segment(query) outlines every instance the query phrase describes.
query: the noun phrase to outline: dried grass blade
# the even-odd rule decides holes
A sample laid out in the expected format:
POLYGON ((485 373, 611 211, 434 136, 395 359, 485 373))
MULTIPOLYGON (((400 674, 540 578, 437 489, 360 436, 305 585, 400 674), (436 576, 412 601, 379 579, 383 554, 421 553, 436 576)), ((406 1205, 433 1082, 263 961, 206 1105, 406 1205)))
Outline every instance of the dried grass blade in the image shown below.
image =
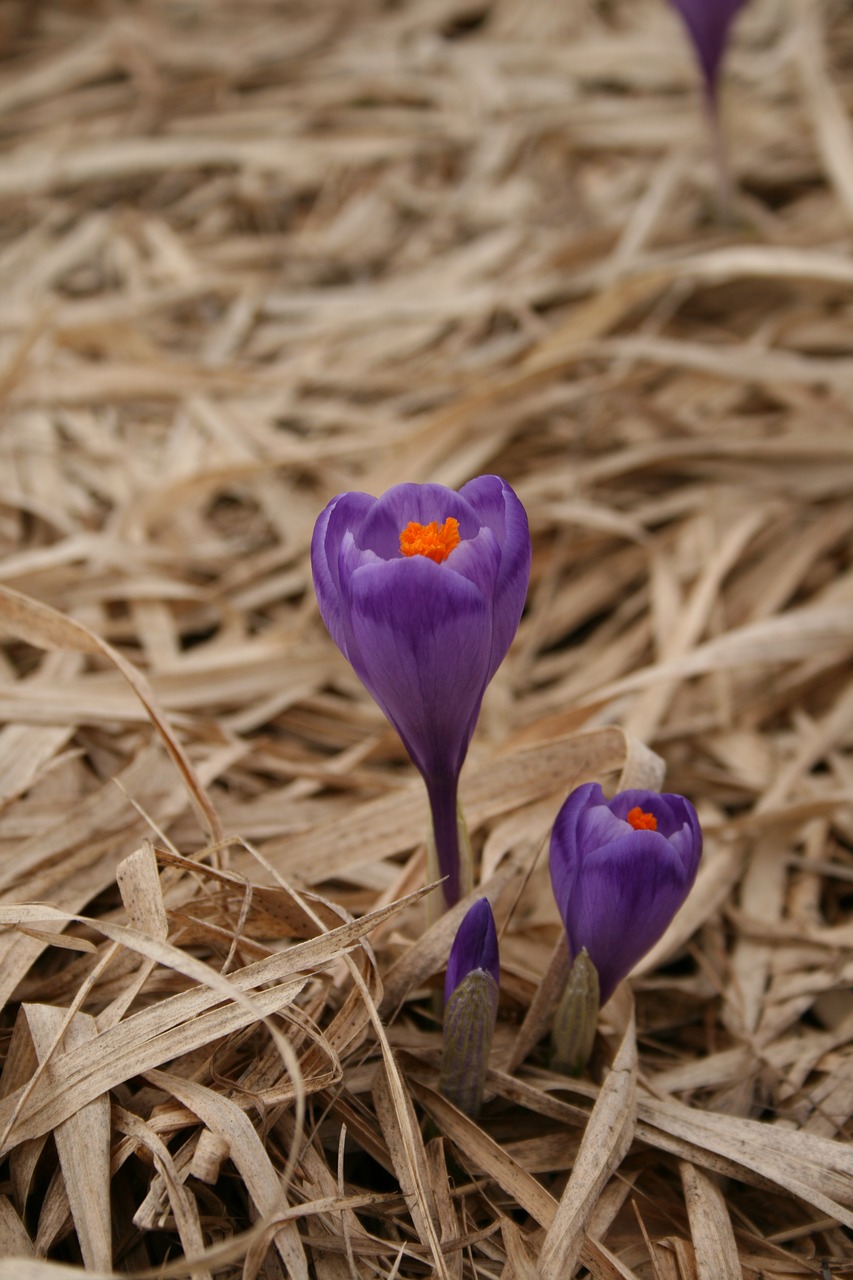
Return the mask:
POLYGON ((802 607, 774 617, 738 627, 704 643, 678 658, 640 669, 590 693, 589 700, 609 699, 663 682, 753 664, 763 667, 802 660, 839 645, 849 645, 853 627, 853 605, 840 602, 802 607))
MULTIPOLYGON (((81 1272, 79 1267, 37 1259, 16 1257, 0 1259, 0 1280, 81 1280, 81 1272)), ((105 1272, 88 1269, 85 1273, 86 1280, 121 1280, 120 1276, 113 1271, 105 1272)))
POLYGON ((223 833, 219 819, 200 781, 193 765, 160 707, 146 678, 120 653, 84 624, 68 617, 47 605, 0 584, 0 626, 36 647, 102 655, 116 667, 140 700, 186 786, 191 801, 213 842, 222 841, 223 833))
POLYGON ((410 1098, 404 1086, 391 1050, 387 1043, 383 1047, 383 1067, 377 1075, 373 1090, 376 1117, 386 1142, 395 1172, 420 1241, 431 1253, 436 1274, 446 1280, 450 1280, 436 1230, 438 1215, 432 1193, 425 1150, 410 1098))
POLYGON ((554 947, 545 973, 528 1008, 514 1042, 506 1070, 510 1075, 514 1072, 549 1029, 558 1004, 567 984, 570 970, 569 954, 565 935, 561 935, 554 947))
MULTIPOLYGON (((163 1071, 154 1070, 145 1074, 150 1082, 176 1098, 199 1118, 209 1130, 227 1141, 230 1158, 237 1168, 261 1218, 266 1219, 287 1211, 289 1207, 278 1176, 259 1137, 246 1113, 231 1100, 197 1083, 163 1071)), ((308 1280, 308 1263, 295 1221, 286 1221, 276 1233, 274 1240, 283 1263, 294 1280, 308 1280)))
MULTIPOLYGON (((129 928, 101 920, 75 916, 44 906, 0 907, 0 924, 14 925, 23 920, 78 920, 137 952, 202 984, 202 988, 175 995, 100 1033, 93 1044, 84 1051, 73 1049, 64 1057, 65 1088, 59 1096, 39 1080, 17 1114, 21 1090, 0 1101, 0 1132, 4 1133, 2 1149, 47 1131, 87 1102, 131 1076, 285 1007, 300 991, 305 980, 291 975, 329 963, 347 952, 382 921, 408 902, 417 901, 424 893, 420 892, 261 961, 225 978, 199 960, 173 946, 129 928), (276 985, 249 997, 244 993, 269 982, 276 985), (224 1000, 228 1002, 222 1009, 212 1008, 224 1000)), ((267 1024, 286 1064, 290 1062, 290 1047, 275 1026, 267 1024)))
MULTIPOLYGON (((692 1154, 684 1153, 691 1162, 718 1169, 713 1159, 703 1159, 699 1151, 722 1157, 728 1163, 719 1171, 731 1173, 738 1168, 757 1174, 764 1183, 782 1188, 820 1212, 853 1229, 853 1214, 844 1206, 853 1202, 853 1154, 845 1144, 793 1129, 782 1129, 756 1121, 716 1113, 705 1113, 670 1100, 664 1102, 643 1097, 638 1103, 638 1112, 643 1124, 656 1127, 675 1138, 685 1140, 698 1150, 692 1154)), ((643 1139, 657 1145, 652 1132, 646 1132, 643 1139)))
POLYGON ((582 1263, 590 1273, 591 1280, 641 1280, 636 1273, 597 1239, 587 1236, 580 1254, 582 1263))
MULTIPOLYGON (((92 1099, 55 1127, 54 1136, 70 1208, 86 1268, 108 1270, 112 1263, 110 1203, 110 1105, 106 1093, 92 1099)), ((29 1029, 39 1062, 44 1062, 65 1020, 65 1011, 52 1006, 30 1005, 24 1007, 29 1029)), ((79 1011, 66 1027, 63 1040, 67 1051, 87 1049, 97 1035, 95 1019, 79 1011)), ((60 1092, 63 1086, 62 1053, 57 1053, 45 1067, 43 1079, 48 1087, 60 1092)))
POLYGON ((485 1172, 492 1179, 542 1226, 547 1227, 553 1220, 558 1203, 542 1184, 472 1120, 459 1111, 440 1094, 417 1080, 410 1078, 410 1088, 449 1141, 453 1142, 472 1164, 473 1170, 485 1172))
MULTIPOLYGON (((448 1251, 458 1240, 460 1235, 458 1218, 450 1192, 450 1186, 447 1168, 444 1138, 436 1137, 428 1142, 425 1149, 429 1183, 436 1208, 441 1234, 441 1243, 444 1250, 448 1251)), ((446 1260, 450 1280, 462 1280, 463 1257, 461 1249, 456 1248, 446 1260)))
POLYGON ((541 1280, 570 1280, 580 1259, 587 1222, 608 1179, 621 1163, 633 1140, 637 1103, 637 1052, 634 1015, 632 1010, 627 1029, 610 1071, 600 1091, 584 1134, 580 1149, 554 1219, 547 1232, 540 1255, 541 1280))
POLYGON ((722 1192, 712 1177, 688 1162, 680 1162, 679 1167, 695 1254, 698 1280, 742 1280, 743 1274, 730 1218, 722 1192))
POLYGON ((32 1256, 33 1246, 29 1235, 21 1219, 7 1196, 0 1194, 0 1257, 18 1256, 23 1257, 32 1256))
POLYGON ((141 848, 122 860, 116 870, 116 881, 131 926, 152 937, 164 940, 168 937, 169 925, 161 887, 156 855, 153 846, 146 839, 141 848))
MULTIPOLYGON (((621 729, 609 728, 589 731, 501 755, 463 773, 459 794, 470 827, 542 798, 570 785, 621 768, 626 760, 626 737, 621 729)), ((266 844, 263 851, 268 859, 291 877, 298 876, 309 884, 319 883, 370 861, 404 851, 418 842, 418 832, 426 838, 427 806, 419 781, 406 790, 357 806, 344 815, 312 830, 266 844)))
POLYGON ((794 45, 802 79, 810 99, 819 143, 826 169, 849 218, 853 218, 853 131, 844 101, 832 82, 828 69, 821 26, 821 10, 818 4, 811 2, 800 6, 799 37, 794 45))
MULTIPOLYGON (((185 1256, 192 1257, 203 1255, 204 1241, 197 1204, 182 1181, 167 1146, 141 1118, 119 1107, 114 1107, 114 1116, 117 1128, 149 1152, 166 1187, 172 1212, 185 1256)), ((193 1280, 212 1280, 210 1271, 205 1268, 194 1268, 189 1272, 193 1280)))

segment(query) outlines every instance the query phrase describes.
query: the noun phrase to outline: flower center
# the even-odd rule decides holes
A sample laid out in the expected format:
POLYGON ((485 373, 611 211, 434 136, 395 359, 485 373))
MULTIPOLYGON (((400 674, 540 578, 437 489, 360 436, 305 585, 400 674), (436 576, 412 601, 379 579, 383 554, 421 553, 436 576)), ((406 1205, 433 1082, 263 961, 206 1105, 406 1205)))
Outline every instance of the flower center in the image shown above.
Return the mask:
POLYGON ((652 813, 643 811, 638 805, 629 811, 627 815, 627 822, 636 830, 657 830, 657 821, 655 817, 652 813))
POLYGON ((400 549, 403 555, 408 556, 422 555, 437 563, 443 562, 460 542, 457 519, 448 516, 440 527, 436 520, 426 525, 410 521, 400 535, 400 549))

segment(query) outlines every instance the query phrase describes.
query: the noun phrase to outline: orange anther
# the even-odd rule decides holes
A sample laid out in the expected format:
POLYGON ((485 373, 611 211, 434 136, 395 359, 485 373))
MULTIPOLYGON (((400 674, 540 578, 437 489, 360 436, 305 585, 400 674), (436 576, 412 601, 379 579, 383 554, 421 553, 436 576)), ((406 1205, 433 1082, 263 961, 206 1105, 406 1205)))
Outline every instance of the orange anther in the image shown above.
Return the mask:
POLYGON ((449 516, 440 527, 436 520, 426 525, 410 521, 400 535, 400 549, 403 555, 408 556, 422 555, 437 563, 443 562, 460 542, 457 519, 449 516))
POLYGON ((636 830, 657 830, 657 821, 655 817, 652 813, 643 811, 638 805, 628 812, 627 818, 628 823, 636 830))

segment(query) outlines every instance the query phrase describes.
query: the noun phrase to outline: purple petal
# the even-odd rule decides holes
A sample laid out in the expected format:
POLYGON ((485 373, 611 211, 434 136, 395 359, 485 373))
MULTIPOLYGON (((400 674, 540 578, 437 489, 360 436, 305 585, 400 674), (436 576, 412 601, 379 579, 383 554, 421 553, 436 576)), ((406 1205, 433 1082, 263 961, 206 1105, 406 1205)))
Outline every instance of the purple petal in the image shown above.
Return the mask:
POLYGON ((356 671, 401 736, 415 763, 427 779, 454 777, 460 769, 471 737, 486 685, 491 638, 491 613, 487 599, 470 581, 421 555, 382 563, 367 564, 355 570, 346 586, 353 643, 349 656, 356 671))
POLYGON ((737 12, 746 0, 672 0, 673 5, 679 12, 686 26, 694 47, 704 77, 708 93, 713 98, 715 94, 720 65, 724 53, 729 29, 737 12))
POLYGON ((445 1001, 449 1001, 450 997, 466 976, 474 970, 483 970, 490 974, 496 984, 500 984, 500 973, 498 940, 492 910, 488 899, 480 898, 473 904, 464 917, 458 929, 449 955, 445 986, 445 1001))
POLYGON ((677 795, 636 789, 619 792, 609 803, 608 808, 619 819, 626 820, 629 812, 636 808, 653 815, 657 824, 656 831, 668 838, 689 822, 689 813, 695 814, 693 808, 685 798, 677 795))
POLYGON ((311 547, 311 562, 316 595, 322 618, 333 639, 344 655, 348 656, 342 611, 339 560, 341 545, 347 533, 359 528, 361 523, 376 500, 366 493, 350 492, 336 496, 325 508, 315 524, 311 547))
POLYGON ((576 836, 578 847, 585 850, 594 849, 623 837, 634 828, 622 818, 616 816, 607 803, 590 804, 578 817, 576 836))
POLYGON ((489 603, 490 611, 493 607, 501 560, 500 548, 492 532, 487 528, 481 528, 475 537, 460 542, 441 565, 443 571, 456 573, 465 578, 478 588, 489 603))
POLYGON ((654 831, 632 831, 620 840, 611 842, 588 854, 569 905, 567 931, 573 956, 585 946, 599 974, 601 1004, 605 1002, 619 983, 662 935, 685 899, 693 881, 681 858, 666 838, 654 831))
POLYGON ((498 476, 480 476, 469 482, 460 491, 460 495, 474 508, 482 525, 490 529, 501 548, 500 567, 494 591, 494 628, 489 670, 489 680, 504 658, 516 633, 527 595, 531 563, 531 541, 526 511, 515 492, 498 476))
POLYGON ((567 919, 568 903, 573 893, 581 861, 577 838, 578 824, 588 809, 594 806, 607 807, 600 784, 591 782, 574 789, 559 811, 553 828, 550 845, 550 871, 555 900, 565 925, 567 919))

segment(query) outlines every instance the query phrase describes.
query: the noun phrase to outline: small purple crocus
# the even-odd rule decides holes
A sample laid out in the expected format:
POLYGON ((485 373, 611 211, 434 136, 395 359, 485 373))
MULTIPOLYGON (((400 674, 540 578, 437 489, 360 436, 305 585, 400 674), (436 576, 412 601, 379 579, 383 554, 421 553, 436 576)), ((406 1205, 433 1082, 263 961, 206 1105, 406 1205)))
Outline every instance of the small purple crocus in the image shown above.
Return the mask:
POLYGON ((683 796, 628 789, 607 802, 598 783, 586 783, 573 791, 559 812, 551 835, 550 870, 555 897, 565 926, 572 962, 585 947, 598 975, 601 1005, 609 999, 616 987, 661 936, 685 900, 696 876, 702 851, 702 834, 694 807, 683 796))
POLYGON ((461 922, 450 952, 445 983, 445 1007, 443 1031, 443 1048, 440 1087, 445 1096, 468 1115, 475 1117, 481 1108, 490 1050, 497 1015, 500 975, 498 940, 491 906, 485 897, 474 903, 461 922))
POLYGON ((454 993, 468 975, 473 971, 482 970, 491 976, 496 987, 500 984, 499 944, 492 910, 488 898, 480 898, 473 904, 464 917, 458 929, 449 955, 445 981, 445 1004, 449 1003, 454 993))
POLYGON ((426 784, 431 809, 435 844, 448 906, 460 898, 460 846, 457 819, 457 780, 475 727, 485 689, 505 655, 517 629, 526 596, 532 548, 526 514, 514 491, 498 476, 480 476, 457 492, 437 484, 398 484, 378 498, 359 492, 345 492, 331 501, 317 520, 312 541, 312 569, 320 612, 330 634, 401 737, 426 784))
POLYGON ((720 68, 731 23, 746 0, 670 0, 684 21, 698 60, 709 99, 715 100, 720 68))

